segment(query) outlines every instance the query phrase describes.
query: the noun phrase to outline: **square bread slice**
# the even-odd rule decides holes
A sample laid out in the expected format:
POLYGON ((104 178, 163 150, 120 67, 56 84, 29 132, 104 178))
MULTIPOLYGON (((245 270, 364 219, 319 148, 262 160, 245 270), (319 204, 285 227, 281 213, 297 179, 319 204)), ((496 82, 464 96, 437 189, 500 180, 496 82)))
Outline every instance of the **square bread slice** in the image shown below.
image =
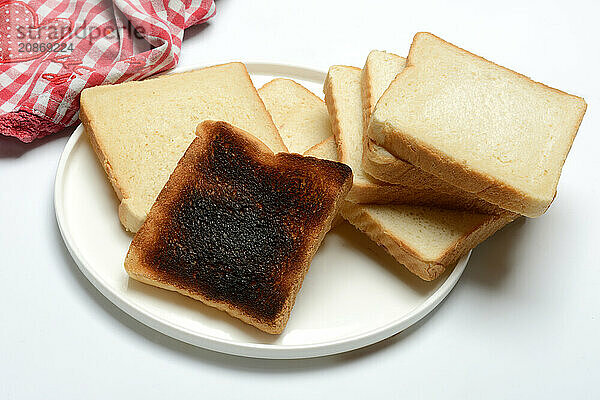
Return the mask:
POLYGON ((267 83, 258 90, 259 94, 278 129, 280 135, 289 151, 293 153, 302 154, 309 148, 332 135, 329 115, 323 100, 307 89, 293 80, 281 78, 277 78, 267 83))
MULTIPOLYGON (((446 182, 441 179, 422 170, 388 152, 385 148, 378 145, 364 133, 362 166, 365 172, 377 179, 392 184, 400 184, 416 188, 428 188, 451 195, 458 199, 471 200, 483 206, 477 210, 486 213, 499 213, 503 211, 498 207, 482 201, 477 201, 478 197, 446 182)), ((378 100, 394 79, 405 67, 406 59, 392 53, 374 50, 369 53, 361 77, 364 123, 364 132, 367 132, 371 114, 378 100)))
POLYGON ((586 109, 586 104, 583 99, 546 86, 459 48, 429 33, 418 33, 414 38, 407 61, 407 67, 396 78, 377 103, 369 129, 369 137, 398 157, 464 190, 472 193, 505 209, 531 217, 539 216, 548 208, 554 198, 561 171, 586 109))
MULTIPOLYGON (((430 281, 437 278, 447 269, 453 267, 460 257, 517 217, 519 215, 508 212, 497 215, 492 215, 427 207, 402 205, 365 205, 345 201, 341 208, 342 215, 352 224, 381 246, 400 263, 423 280, 430 281)), ((330 138, 308 150, 305 154, 325 159, 337 160, 337 147, 334 139, 330 138)))
POLYGON ((365 203, 386 204, 390 203, 437 206, 454 209, 477 210, 486 213, 497 213, 502 212, 499 208, 482 200, 475 196, 467 193, 449 194, 427 187, 416 188, 405 184, 398 184, 394 185, 374 179, 364 171, 362 166, 363 152, 363 114, 361 90, 361 69, 347 66, 332 66, 329 71, 324 84, 325 101, 329 112, 333 132, 337 143, 341 161, 352 168, 354 176, 354 184, 348 196, 347 200, 358 203, 365 203))
POLYGON ((194 132, 199 122, 209 119, 223 120, 252 133, 275 152, 287 150, 271 118, 251 81, 244 63, 230 63, 187 72, 168 75, 142 81, 88 88, 82 92, 80 116, 93 147, 120 201, 119 217, 125 229, 135 232, 139 229, 157 196, 185 151, 194 138, 194 132))
POLYGON ((188 148, 153 205, 144 223, 133 239, 124 263, 126 271, 132 279, 184 294, 223 311, 268 333, 277 334, 283 331, 310 263, 352 183, 351 169, 341 163, 282 152, 276 155, 255 137, 224 122, 205 121, 198 126, 197 137, 188 148))

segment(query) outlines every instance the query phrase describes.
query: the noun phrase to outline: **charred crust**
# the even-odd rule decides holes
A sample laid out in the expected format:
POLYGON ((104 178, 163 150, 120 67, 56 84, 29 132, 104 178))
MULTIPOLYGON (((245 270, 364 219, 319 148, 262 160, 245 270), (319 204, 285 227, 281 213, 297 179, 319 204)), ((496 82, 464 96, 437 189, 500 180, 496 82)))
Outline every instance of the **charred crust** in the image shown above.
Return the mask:
POLYGON ((350 168, 343 164, 294 154, 281 153, 275 156, 256 139, 224 123, 205 122, 160 195, 132 246, 137 246, 143 266, 152 271, 155 280, 217 303, 224 303, 259 321, 270 324, 285 310, 287 301, 302 278, 310 259, 309 250, 333 212, 341 191, 349 189, 352 175, 350 168))

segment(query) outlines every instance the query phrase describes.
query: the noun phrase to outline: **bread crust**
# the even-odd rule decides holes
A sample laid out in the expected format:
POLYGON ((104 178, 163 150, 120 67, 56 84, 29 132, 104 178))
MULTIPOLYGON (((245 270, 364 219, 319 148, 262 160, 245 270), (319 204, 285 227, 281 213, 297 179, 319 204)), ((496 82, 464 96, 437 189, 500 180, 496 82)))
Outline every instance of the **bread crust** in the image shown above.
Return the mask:
MULTIPOLYGON (((376 104, 376 101, 374 101, 372 93, 373 89, 370 83, 370 80, 366 78, 371 74, 369 63, 365 61, 365 64, 361 72, 361 95, 362 99, 363 121, 363 129, 365 133, 367 131, 370 120, 371 115, 374 108, 376 104)), ((363 141, 366 142, 366 135, 363 135, 363 141)))
MULTIPOLYGON (((338 212, 341 203, 352 183, 352 174, 348 167, 340 163, 292 154, 280 153, 276 155, 254 136, 223 122, 205 121, 198 126, 198 135, 178 164, 131 244, 124 265, 127 272, 133 279, 189 296, 271 334, 281 333, 287 322, 296 297, 315 253, 338 212), (185 200, 189 193, 194 193, 192 210, 200 210, 198 215, 208 215, 200 205, 208 202, 210 207, 220 213, 229 213, 242 221, 253 217, 244 211, 253 204, 258 204, 256 214, 261 215, 264 206, 266 215, 271 215, 269 207, 279 207, 277 201, 293 201, 280 207, 294 207, 295 201, 304 205, 295 215, 280 221, 281 229, 274 232, 293 232, 279 240, 275 235, 272 243, 292 246, 289 251, 281 248, 278 256, 272 260, 267 254, 261 255, 260 265, 246 264, 240 270, 237 263, 249 250, 254 257, 259 242, 269 246, 269 237, 253 236, 251 242, 235 237, 227 238, 227 227, 221 227, 212 219, 203 225, 188 232, 181 229, 181 213, 189 208, 185 200), (285 196, 269 199, 269 192, 248 190, 249 196, 243 198, 247 185, 271 185, 285 192, 285 196), (212 239, 219 241, 216 253, 226 261, 211 261, 213 256, 204 259, 199 249, 208 248, 210 254, 213 244, 205 244, 212 239), (180 248, 184 258, 193 255, 190 261, 170 267, 167 260, 174 259, 168 254, 180 254, 180 248), (225 199, 225 208, 211 205, 212 198, 225 199), (218 154, 226 154, 232 165, 240 165, 239 170, 230 170, 229 161, 220 159, 218 154), (239 287, 237 275, 253 285, 239 287), (267 175, 262 171, 278 171, 276 176, 267 175), (224 147, 220 150, 220 142, 235 144, 224 147), (288 177, 293 169, 299 178, 288 177), (206 276, 205 281, 198 281, 197 276, 206 276), (264 203, 257 200, 264 193, 264 203), (212 176, 217 183, 208 183, 212 176), (244 214, 235 211, 241 206, 244 214), (236 149, 244 149, 242 154, 238 154, 236 149), (210 269, 210 274, 205 274, 205 269, 210 269)), ((270 231, 272 224, 262 225, 270 231)), ((199 220, 194 215, 189 223, 199 220)))
POLYGON ((430 281, 439 277, 446 269, 450 268, 465 254, 505 225, 516 219, 519 215, 507 212, 496 216, 490 216, 481 224, 462 236, 453 247, 447 249, 439 258, 432 260, 423 259, 416 250, 407 243, 403 242, 401 238, 395 237, 362 206, 345 201, 341 209, 342 216, 366 235, 372 240, 381 246, 400 263, 423 280, 430 281))
MULTIPOLYGON (((94 119, 88 114, 86 106, 86 99, 91 90, 87 89, 82 92, 81 97, 80 119, 83 124, 91 145, 109 180, 120 202, 118 210, 119 219, 126 230, 130 231, 135 233, 141 226, 146 216, 146 212, 133 204, 134 200, 121 182, 119 175, 112 168, 109 154, 98 135, 98 130, 94 119)), ((245 78, 252 88, 254 88, 254 95, 269 121, 273 131, 277 133, 274 137, 281 149, 288 151, 282 139, 278 134, 277 128, 252 82, 246 68, 245 64, 238 62, 232 62, 206 67, 201 69, 210 69, 230 65, 237 65, 242 67, 245 72, 245 78)), ((169 79, 174 74, 163 74, 149 78, 155 80, 169 79)), ((122 85, 130 85, 140 83, 136 81, 123 83, 122 85)), ((193 73, 197 70, 180 73, 182 75, 193 73)))
POLYGON ((387 157, 383 157, 374 150, 372 146, 376 144, 368 138, 365 142, 366 149, 363 160, 363 166, 366 172, 370 173, 377 168, 377 176, 384 176, 391 184, 402 185, 427 192, 438 193, 439 199, 432 201, 430 205, 439 206, 454 209, 467 210, 497 215, 507 211, 496 205, 486 201, 474 194, 467 192, 440 179, 396 157, 391 160, 387 157))
MULTIPOLYGON (((517 213, 530 217, 537 217, 544 213, 552 203, 546 199, 530 195, 514 187, 507 185, 490 175, 471 169, 462 162, 416 139, 407 137, 406 132, 401 132, 385 122, 371 120, 368 131, 368 136, 376 143, 386 149, 397 157, 408 162, 448 183, 502 208, 517 213)), ((570 143, 561 163, 561 169, 585 113, 587 105, 583 99, 547 86, 509 69, 501 66, 456 46, 430 33, 420 32, 415 35, 411 48, 415 45, 421 35, 430 35, 463 53, 492 64, 533 84, 540 85, 555 92, 581 100, 584 106, 574 130, 570 134, 570 143)), ((412 69, 416 67, 411 52, 408 54, 406 67, 398 76, 406 74, 412 69)), ((555 190, 552 200, 556 194, 555 190)))

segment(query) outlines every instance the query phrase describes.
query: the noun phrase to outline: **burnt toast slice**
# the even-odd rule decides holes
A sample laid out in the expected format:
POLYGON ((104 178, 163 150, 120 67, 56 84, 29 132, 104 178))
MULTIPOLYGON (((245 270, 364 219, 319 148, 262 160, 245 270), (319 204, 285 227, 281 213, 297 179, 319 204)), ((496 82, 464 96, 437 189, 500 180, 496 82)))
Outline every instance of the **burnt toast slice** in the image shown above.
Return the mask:
POLYGON ((141 228, 134 237, 125 260, 125 268, 130 277, 139 281, 184 294, 225 312, 268 333, 277 334, 282 332, 287 322, 297 294, 314 255, 352 184, 352 173, 349 167, 341 163, 288 153, 275 154, 265 145, 253 136, 224 122, 206 121, 197 126, 197 134, 157 198, 141 228))

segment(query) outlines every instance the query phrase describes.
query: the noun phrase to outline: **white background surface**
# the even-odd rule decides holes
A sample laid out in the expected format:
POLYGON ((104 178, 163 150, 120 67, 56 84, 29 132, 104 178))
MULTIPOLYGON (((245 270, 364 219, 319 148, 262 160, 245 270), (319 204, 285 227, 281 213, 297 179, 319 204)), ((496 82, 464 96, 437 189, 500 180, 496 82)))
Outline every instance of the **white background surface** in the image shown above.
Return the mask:
POLYGON ((600 112, 600 52, 599 3, 591 1, 543 1, 463 2, 265 1, 218 0, 218 14, 208 25, 189 29, 183 47, 181 65, 235 60, 285 62, 325 69, 332 64, 362 65, 369 50, 376 48, 406 54, 415 31, 428 30, 467 49, 545 83, 586 98, 589 108, 563 171, 556 200, 548 213, 538 219, 515 222, 476 249, 464 275, 446 301, 423 322, 383 343, 340 356, 297 361, 263 361, 226 356, 185 345, 146 328, 105 300, 80 273, 60 240, 52 205, 53 180, 58 159, 67 138, 63 133, 25 146, 10 138, 0 138, 0 399, 146 398, 441 398, 600 398, 600 264, 598 257, 600 112))

